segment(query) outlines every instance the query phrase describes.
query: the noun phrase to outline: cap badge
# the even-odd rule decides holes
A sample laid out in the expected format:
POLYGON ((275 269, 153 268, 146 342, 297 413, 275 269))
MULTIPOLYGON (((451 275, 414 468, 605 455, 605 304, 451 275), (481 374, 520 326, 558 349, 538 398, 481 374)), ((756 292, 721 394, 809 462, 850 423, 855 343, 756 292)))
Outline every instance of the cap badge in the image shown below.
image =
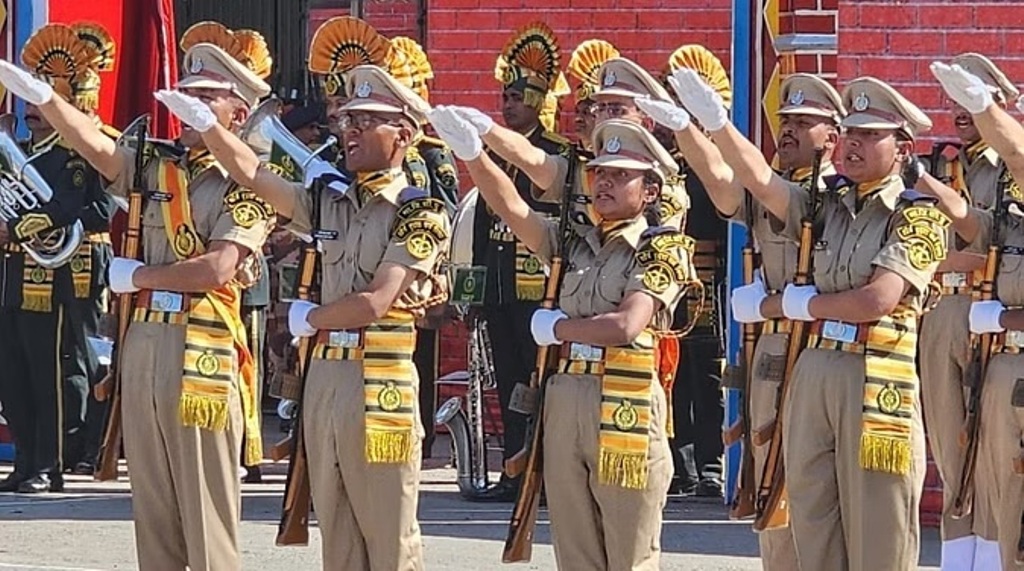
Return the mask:
POLYGON ((355 95, 360 98, 366 98, 370 96, 372 92, 372 87, 369 82, 365 81, 358 85, 355 91, 355 95))
POLYGON ((603 81, 603 86, 608 87, 612 86, 616 83, 617 79, 616 75, 614 71, 608 71, 605 75, 603 81))
POLYGON ((862 112, 868 109, 870 105, 870 100, 865 92, 860 92, 854 100, 853 105, 853 109, 858 112, 862 112))
POLYGON ((621 149, 621 140, 617 137, 612 137, 606 142, 605 146, 605 150, 607 153, 614 154, 618 153, 621 149))
POLYGON ((802 90, 798 90, 791 94, 789 100, 789 104, 796 106, 802 105, 805 100, 804 92, 802 90))
POLYGON ((202 72, 204 65, 200 57, 197 56, 192 58, 189 68, 190 73, 195 74, 202 72))

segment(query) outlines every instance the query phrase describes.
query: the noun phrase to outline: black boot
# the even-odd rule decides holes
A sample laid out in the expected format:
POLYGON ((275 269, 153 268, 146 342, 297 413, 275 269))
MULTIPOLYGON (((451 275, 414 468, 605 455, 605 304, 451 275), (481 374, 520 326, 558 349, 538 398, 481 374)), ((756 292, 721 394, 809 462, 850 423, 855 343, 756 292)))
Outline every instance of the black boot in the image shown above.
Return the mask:
POLYGON ((13 472, 0 482, 0 492, 16 492, 21 483, 28 479, 27 475, 17 472, 13 472))
POLYGON ((500 481, 477 495, 466 499, 476 502, 511 503, 515 502, 519 488, 519 478, 513 479, 502 477, 500 481))
MULTIPOLYGON (((33 494, 46 493, 52 491, 61 491, 54 488, 54 484, 49 475, 45 473, 40 473, 22 482, 17 489, 17 493, 28 494, 33 494)), ((62 481, 60 487, 63 488, 62 481)))

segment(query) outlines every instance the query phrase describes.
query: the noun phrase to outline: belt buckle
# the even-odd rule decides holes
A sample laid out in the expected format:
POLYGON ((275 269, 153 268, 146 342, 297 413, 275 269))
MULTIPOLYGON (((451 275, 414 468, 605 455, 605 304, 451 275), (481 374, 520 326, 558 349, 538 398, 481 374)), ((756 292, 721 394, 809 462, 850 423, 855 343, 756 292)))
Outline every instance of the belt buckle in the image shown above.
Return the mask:
POLYGON ((1018 348, 1024 348, 1024 331, 1014 330, 1008 330, 1005 335, 1005 345, 1008 346, 1018 348))
POLYGON ((857 338, 857 326, 836 321, 824 321, 822 329, 822 337, 834 341, 846 343, 854 343, 857 338))
POLYGON ((346 331, 329 331, 328 344, 330 347, 343 348, 355 348, 359 346, 360 336, 358 332, 346 331))
POLYGON ((572 343, 570 346, 570 360, 594 362, 600 361, 603 355, 603 348, 579 343, 572 343))
POLYGON ((960 272, 949 272, 942 274, 942 286, 949 288, 960 288, 967 285, 967 274, 960 272))
POLYGON ((183 311, 184 296, 183 293, 163 291, 151 291, 150 309, 163 312, 168 312, 179 313, 183 311))

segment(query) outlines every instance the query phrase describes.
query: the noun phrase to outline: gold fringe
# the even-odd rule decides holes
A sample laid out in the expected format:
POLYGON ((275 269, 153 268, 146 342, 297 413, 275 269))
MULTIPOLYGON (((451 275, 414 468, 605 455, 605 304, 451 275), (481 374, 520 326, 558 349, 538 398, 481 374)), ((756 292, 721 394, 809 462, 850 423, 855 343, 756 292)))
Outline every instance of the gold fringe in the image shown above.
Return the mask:
POLYGON ((599 463, 599 480, 601 484, 614 485, 629 489, 643 490, 647 488, 648 476, 648 463, 646 454, 629 454, 601 449, 599 463))
POLYGON ((227 428, 229 420, 229 410, 227 397, 213 397, 206 395, 200 395, 183 393, 179 400, 179 417, 184 426, 192 426, 215 431, 221 431, 227 428))
POLYGON ((880 471, 900 475, 907 475, 910 471, 912 456, 910 442, 906 439, 894 438, 865 433, 861 435, 860 458, 860 466, 865 470, 880 471))
POLYGON ((76 279, 74 281, 74 295, 76 299, 85 299, 89 297, 90 289, 90 283, 87 281, 83 283, 80 280, 76 279))
POLYGON ((246 442, 244 453, 244 465, 248 467, 259 466, 263 458, 262 436, 260 432, 260 426, 258 420, 254 427, 247 417, 245 430, 246 442))
POLYGON ((517 299, 527 301, 535 301, 543 299, 544 291, 543 278, 540 286, 528 285, 521 282, 526 280, 521 280, 516 285, 516 289, 517 299))
POLYGON ((45 294, 29 294, 23 291, 23 298, 21 308, 26 311, 39 312, 47 313, 52 312, 52 290, 45 294))
POLYGON ((372 431, 368 430, 366 436, 366 458, 368 463, 403 463, 409 460, 411 454, 413 430, 391 431, 372 431))

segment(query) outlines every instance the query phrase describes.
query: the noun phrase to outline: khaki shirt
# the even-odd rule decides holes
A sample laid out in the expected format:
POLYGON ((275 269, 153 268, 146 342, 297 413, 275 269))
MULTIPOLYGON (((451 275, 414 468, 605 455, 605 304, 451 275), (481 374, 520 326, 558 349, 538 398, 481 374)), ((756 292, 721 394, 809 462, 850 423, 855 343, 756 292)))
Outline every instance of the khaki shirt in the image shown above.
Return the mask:
MULTIPOLYGON (((570 241, 565 259, 564 274, 558 306, 572 318, 585 318, 615 311, 626 295, 634 291, 643 291, 660 303, 651 325, 659 329, 666 329, 671 322, 671 316, 687 282, 696 278, 692 265, 692 240, 675 231, 662 233, 652 237, 645 234, 649 227, 644 217, 639 217, 601 244, 601 230, 595 227, 585 229, 582 236, 577 235, 570 241), (659 248, 662 255, 653 256, 659 248)), ((547 236, 536 255, 549 266, 558 240, 557 223, 549 222, 547 236)))
MULTIPOLYGON (((355 185, 344 195, 328 189, 322 191, 320 199, 321 217, 316 229, 320 231, 322 248, 321 304, 331 303, 349 294, 366 290, 382 263, 390 262, 419 272, 418 276, 399 302, 413 306, 435 294, 430 276, 436 274, 448 247, 450 224, 442 201, 429 198, 422 191, 411 189, 405 174, 398 174, 393 181, 370 198, 365 205, 359 206, 355 185), (399 219, 399 209, 405 205, 418 206, 407 218, 399 219), (410 230, 405 221, 413 222, 416 229, 410 230)), ((297 183, 294 187, 293 216, 288 226, 293 231, 309 236, 314 230, 312 194, 297 183)))
POLYGON ((969 164, 963 151, 960 152, 959 160, 961 165, 967 165, 964 174, 964 180, 971 197, 973 206, 989 211, 994 205, 1000 174, 1003 168, 1003 163, 997 152, 989 146, 974 162, 969 164))
MULTIPOLYGON (((1006 213, 1001 229, 1002 235, 1000 239, 1003 245, 1000 255, 1000 262, 996 277, 995 288, 996 297, 1005 305, 1011 307, 1024 306, 1024 218, 1012 211, 1006 213)), ((986 253, 993 238, 994 211, 974 208, 980 219, 978 236, 968 247, 968 251, 986 253)))
MULTIPOLYGON (((766 288, 773 292, 781 292, 787 283, 791 283, 796 272, 799 252, 799 243, 774 232, 772 226, 772 217, 769 211, 756 201, 751 201, 752 209, 752 231, 756 247, 761 255, 761 272, 766 288)), ((744 199, 735 213, 726 218, 742 224, 747 224, 746 199, 744 199)), ((819 181, 819 189, 825 191, 825 177, 837 174, 833 164, 829 163, 822 166, 819 181)), ((791 172, 786 174, 786 179, 806 189, 810 188, 810 173, 800 178, 794 178, 791 172)))
MULTIPOLYGON (((227 172, 215 163, 210 167, 197 173, 187 187, 194 228, 207 248, 212 241, 226 241, 235 243, 258 255, 275 222, 275 217, 269 207, 249 191, 239 187, 227 177, 227 172), (266 215, 253 219, 242 215, 239 208, 248 212, 256 211, 266 215), (246 208, 250 203, 259 205, 257 209, 246 208)), ((150 195, 145 198, 142 220, 142 245, 143 261, 150 265, 169 264, 178 261, 164 228, 162 203, 150 195)), ((127 198, 135 177, 135 150, 124 148, 127 154, 124 167, 115 179, 108 184, 107 191, 116 197, 127 198)), ((150 159, 146 162, 143 178, 144 192, 159 190, 158 161, 150 159)), ((177 159, 180 165, 188 168, 188 156, 184 155, 177 159)), ((157 153, 164 154, 160 148, 157 153)))
MULTIPOLYGON (((821 235, 814 249, 814 283, 820 293, 830 293, 846 291, 867 285, 877 266, 897 274, 912 286, 901 303, 919 311, 933 275, 939 263, 946 255, 948 220, 936 209, 931 201, 922 200, 914 201, 900 198, 905 189, 899 176, 890 176, 866 197, 859 213, 856 209, 856 190, 853 184, 839 177, 836 189, 821 195, 821 207, 817 222, 822 226, 821 235)), ((789 209, 781 234, 791 240, 799 240, 802 219, 808 211, 808 192, 799 184, 791 183, 789 209)))

